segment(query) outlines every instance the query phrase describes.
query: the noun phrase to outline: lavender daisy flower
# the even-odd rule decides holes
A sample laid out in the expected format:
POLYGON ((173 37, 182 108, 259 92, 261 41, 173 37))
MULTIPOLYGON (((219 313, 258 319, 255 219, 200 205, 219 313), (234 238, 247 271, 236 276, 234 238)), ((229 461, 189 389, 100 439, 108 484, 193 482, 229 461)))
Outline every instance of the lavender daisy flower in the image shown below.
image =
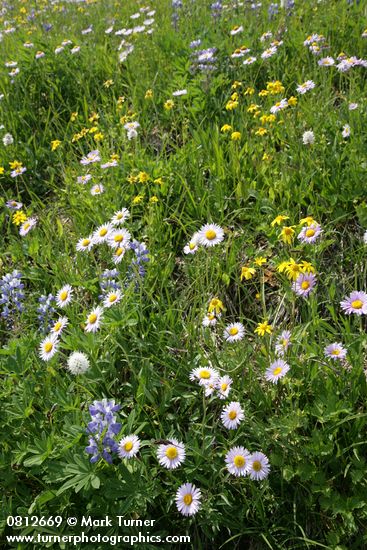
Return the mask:
POLYGON ((80 162, 83 165, 88 165, 92 163, 100 162, 101 160, 100 154, 98 150, 94 150, 87 154, 89 155, 83 157, 80 162))
POLYGON ((341 300, 340 304, 345 314, 349 315, 353 313, 358 315, 367 314, 367 294, 362 291, 354 291, 342 301, 341 300))
POLYGON ((265 379, 274 383, 275 385, 278 381, 278 380, 286 375, 290 368, 288 364, 283 360, 282 359, 278 359, 270 365, 270 367, 266 370, 265 375, 265 379))
POLYGON ((295 282, 293 283, 292 288, 296 293, 296 294, 300 296, 307 297, 313 289, 316 283, 316 278, 314 274, 310 273, 301 273, 297 278, 295 282))
POLYGON ((285 353, 288 349, 291 344, 290 343, 291 332, 287 330, 284 330, 279 336, 276 341, 275 350, 275 351, 278 356, 284 356, 285 353))
POLYGON ((347 353, 347 350, 343 347, 341 343, 333 343, 325 347, 324 352, 325 357, 332 358, 330 359, 337 360, 341 360, 345 358, 347 353))
POLYGON ((304 243, 313 243, 316 241, 323 231, 320 226, 320 225, 316 223, 313 223, 309 226, 305 226, 299 234, 298 237, 299 240, 304 243))
POLYGON ((14 210, 18 210, 22 208, 23 204, 23 203, 15 201, 16 200, 10 200, 8 201, 7 201, 6 205, 9 209, 14 210))

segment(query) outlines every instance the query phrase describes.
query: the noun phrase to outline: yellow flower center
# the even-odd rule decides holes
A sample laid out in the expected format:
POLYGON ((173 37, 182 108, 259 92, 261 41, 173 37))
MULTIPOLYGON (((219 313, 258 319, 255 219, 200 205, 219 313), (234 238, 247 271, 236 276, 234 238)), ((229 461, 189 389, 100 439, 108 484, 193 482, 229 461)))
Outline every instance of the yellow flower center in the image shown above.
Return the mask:
POLYGON ((307 229, 305 233, 306 237, 313 237, 315 234, 315 230, 313 229, 307 229))
POLYGON ((252 465, 253 470, 255 470, 257 472, 261 470, 261 462, 259 461, 254 461, 252 465))
POLYGON ((228 384, 226 383, 222 383, 221 385, 221 389, 223 392, 226 391, 226 390, 228 386, 228 384))
POLYGON ((331 354, 336 356, 340 355, 340 351, 339 349, 335 349, 333 350, 332 350, 331 354))
POLYGON ((61 301, 65 301, 67 299, 68 295, 68 291, 65 290, 61 292, 59 297, 61 301))
POLYGON ((303 281, 301 284, 301 288, 304 290, 306 290, 310 287, 310 283, 307 281, 303 281))
POLYGON ((200 373, 200 378, 207 379, 211 378, 210 377, 210 372, 207 370, 201 370, 200 373))
POLYGON ((283 347, 286 347, 288 344, 288 340, 286 339, 282 339, 281 343, 283 347))
POLYGON ((49 342, 47 342, 44 346, 44 350, 47 354, 48 353, 53 349, 53 343, 49 342))
POLYGON ((118 243, 122 241, 123 241, 124 237, 122 234, 119 234, 114 236, 114 241, 118 243))
POLYGON ((127 452, 131 451, 133 447, 133 443, 131 441, 127 441, 129 442, 126 442, 124 446, 124 450, 127 452))
POLYGON ((282 367, 278 367, 273 370, 273 376, 274 374, 276 376, 282 372, 282 367))
POLYGON ((59 322, 57 322, 54 326, 53 330, 56 332, 56 331, 60 330, 61 326, 62 328, 62 324, 59 320, 59 322))
POLYGON ((196 244, 193 243, 189 243, 189 249, 192 250, 195 248, 196 244))
POLYGON ((91 313, 93 314, 90 314, 88 318, 88 322, 91 324, 94 324, 95 323, 97 319, 97 315, 95 313, 91 313))
POLYGON ((107 234, 107 230, 108 229, 104 228, 99 231, 99 235, 102 237, 106 235, 107 234))
POLYGON ((237 415, 237 412, 233 410, 229 412, 228 416, 230 420, 232 420, 236 419, 237 415))
POLYGON ((117 297, 117 295, 115 294, 111 294, 109 297, 109 302, 112 303, 115 301, 116 301, 117 297))
POLYGON ((87 246, 90 244, 90 240, 88 239, 83 239, 82 244, 82 246, 86 247, 87 246))
POLYGON ((239 331, 240 330, 236 327, 233 327, 229 329, 229 334, 232 336, 237 335, 239 331))
POLYGON ((284 230, 284 234, 287 235, 292 235, 293 231, 291 228, 287 228, 287 227, 282 230, 284 230))
POLYGON ((167 448, 165 452, 167 459, 168 457, 171 461, 172 460, 177 457, 178 453, 176 448, 173 446, 171 446, 167 448))
POLYGON ((193 499, 191 494, 186 494, 183 498, 183 500, 184 504, 188 506, 192 503, 193 499))
POLYGON ((123 252, 124 249, 121 247, 119 247, 116 251, 115 255, 118 256, 120 256, 123 252))
POLYGON ((206 231, 205 235, 208 240, 214 240, 216 237, 217 236, 215 231, 213 229, 209 229, 211 230, 206 231))
POLYGON ((363 305, 363 302, 361 300, 357 299, 358 300, 355 300, 351 302, 351 306, 355 309, 361 309, 363 305))
POLYGON ((242 468, 245 464, 245 458, 241 455, 236 455, 233 460, 234 464, 237 468, 242 468))

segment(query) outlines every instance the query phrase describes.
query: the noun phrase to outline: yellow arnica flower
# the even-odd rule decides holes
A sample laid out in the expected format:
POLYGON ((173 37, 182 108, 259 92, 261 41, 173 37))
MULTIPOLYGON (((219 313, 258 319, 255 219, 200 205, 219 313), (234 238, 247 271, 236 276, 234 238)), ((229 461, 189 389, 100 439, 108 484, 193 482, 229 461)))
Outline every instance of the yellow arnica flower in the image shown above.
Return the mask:
POLYGON ((18 226, 23 223, 27 220, 27 217, 24 212, 20 210, 21 211, 18 211, 13 214, 12 221, 14 225, 18 226))
POLYGON ((260 127, 255 133, 255 135, 259 135, 262 136, 267 134, 268 132, 268 130, 262 127, 260 127))
POLYGON ((271 159, 271 157, 265 152, 263 155, 262 159, 263 161, 267 161, 271 159))
POLYGON ((148 89, 145 94, 145 99, 151 99, 153 96, 153 90, 149 89, 148 89))
POLYGON ((245 266, 241 268, 241 273, 240 280, 242 281, 243 279, 248 280, 252 279, 256 272, 255 268, 245 266))
POLYGON ((154 195, 154 197, 153 195, 150 199, 150 203, 157 203, 159 201, 158 197, 154 195))
POLYGON ((253 95, 255 93, 255 89, 253 87, 249 87, 244 91, 244 95, 253 95))
POLYGON ((144 196, 145 195, 138 195, 134 197, 132 201, 133 204, 138 204, 143 200, 144 196))
POLYGON ((103 83, 103 86, 106 88, 108 88, 114 84, 114 81, 111 79, 109 79, 107 80, 103 83))
POLYGON ((273 329, 271 325, 269 325, 267 321, 262 322, 264 323, 258 323, 258 324, 254 332, 257 334, 258 334, 263 337, 266 334, 271 334, 273 329))
POLYGON ((217 298, 213 298, 210 302, 208 308, 208 312, 211 313, 214 311, 217 314, 222 313, 220 312, 224 310, 224 306, 222 302, 222 301, 217 298))
POLYGON ((264 257, 261 256, 255 259, 255 264, 260 267, 265 263, 266 263, 267 259, 264 257))
POLYGON ((170 99, 168 100, 164 103, 164 109, 168 111, 172 110, 174 106, 174 101, 170 99))
POLYGON ((150 178, 149 174, 143 171, 142 171, 138 173, 137 178, 140 184, 141 183, 147 183, 150 178))
POLYGON ((237 131, 235 131, 231 133, 231 138, 233 141, 237 141, 241 139, 241 133, 237 131))
POLYGON ((15 170, 19 168, 22 168, 22 162, 15 160, 11 162, 10 161, 9 165, 12 170, 15 170))
POLYGON ((74 112, 71 114, 70 121, 73 122, 77 119, 78 116, 78 112, 74 112))
POLYGON ((247 112, 251 113, 258 110, 259 106, 256 104, 252 104, 247 108, 247 112))
POLYGON ((163 183, 163 181, 162 177, 160 177, 155 179, 154 180, 154 184, 162 185, 163 183))
POLYGON ((54 151, 60 146, 61 142, 60 140, 54 140, 52 141, 51 142, 51 150, 54 151))
POLYGON ((284 226, 279 236, 279 239, 283 241, 283 242, 287 244, 291 244, 293 240, 295 232, 294 229, 295 226, 284 226))
POLYGON ((0 175, 3 175, 5 171, 5 168, 4 167, 0 167, 0 175))
POLYGON ((288 99, 288 104, 289 106, 293 106, 297 105, 298 99, 296 97, 292 96, 288 99))
POLYGON ((312 216, 308 216, 306 217, 301 219, 299 223, 303 225, 306 224, 309 226, 316 222, 312 216))
POLYGON ((237 108, 238 106, 238 101, 235 101, 232 100, 228 101, 225 108, 227 109, 225 110, 233 110, 237 108))
POLYGON ((271 226, 274 227, 276 225, 281 225, 285 220, 289 219, 289 217, 284 215, 279 215, 274 218, 275 219, 271 222, 271 226))
POLYGON ((288 261, 284 271, 287 275, 289 279, 294 280, 296 280, 301 272, 302 272, 302 265, 298 263, 292 258, 288 261))
POLYGON ((261 90, 258 95, 259 95, 259 97, 267 96, 269 93, 269 91, 265 90, 261 90))
POLYGON ((231 87, 232 89, 236 89, 242 85, 242 82, 238 81, 234 81, 231 87))
POLYGON ((94 140, 98 142, 103 140, 104 136, 104 134, 100 132, 94 135, 94 140))
POLYGON ((232 126, 228 124, 226 124, 221 127, 221 132, 225 133, 230 131, 232 130, 232 126))

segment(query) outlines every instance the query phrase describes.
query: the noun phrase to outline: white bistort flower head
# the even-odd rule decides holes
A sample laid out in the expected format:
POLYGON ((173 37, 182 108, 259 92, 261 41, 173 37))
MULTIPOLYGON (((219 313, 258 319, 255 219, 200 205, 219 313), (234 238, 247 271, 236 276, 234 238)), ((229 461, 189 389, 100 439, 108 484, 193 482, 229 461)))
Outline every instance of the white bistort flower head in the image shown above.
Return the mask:
POLYGON ((70 372, 74 375, 83 374, 89 369, 90 365, 89 359, 88 359, 87 355, 82 352, 77 351, 72 353, 69 357, 67 361, 67 367, 70 372))

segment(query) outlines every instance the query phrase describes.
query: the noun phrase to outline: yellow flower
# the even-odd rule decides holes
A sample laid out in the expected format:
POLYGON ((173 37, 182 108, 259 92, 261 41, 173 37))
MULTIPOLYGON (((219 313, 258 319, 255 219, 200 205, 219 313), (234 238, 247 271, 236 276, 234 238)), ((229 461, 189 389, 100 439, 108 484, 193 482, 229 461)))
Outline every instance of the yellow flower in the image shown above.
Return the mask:
POLYGON ((316 271, 316 269, 312 265, 311 263, 304 260, 302 260, 301 263, 301 272, 304 273, 315 273, 316 271))
POLYGON ((93 112, 89 118, 89 122, 94 122, 98 120, 100 118, 98 114, 94 112, 93 112))
POLYGON ((155 179, 154 180, 154 184, 162 185, 163 183, 163 181, 162 177, 160 177, 155 179))
POLYGON ((288 261, 284 261, 280 263, 277 267, 278 272, 283 273, 286 269, 288 267, 289 263, 288 261))
POLYGON ((249 87, 244 91, 244 95, 253 95, 255 93, 255 89, 253 87, 249 87))
POLYGON ((238 101, 229 100, 226 105, 225 108, 230 111, 236 109, 238 106, 238 101))
POLYGON ((103 83, 103 85, 106 89, 107 88, 111 87, 114 83, 115 82, 111 79, 109 79, 107 80, 103 83))
POLYGON ((263 337, 266 334, 271 334, 273 329, 271 325, 269 325, 267 321, 262 322, 264 323, 258 323, 257 327, 254 332, 257 334, 258 334, 263 337))
POLYGON ((23 223, 27 220, 27 216, 25 214, 21 209, 13 214, 12 221, 12 223, 18 226, 23 223))
POLYGON ((23 167, 22 162, 15 160, 11 162, 9 162, 9 165, 12 170, 15 170, 23 167))
POLYGON ((292 96, 288 99, 288 105, 290 106, 294 106, 296 105, 298 101, 296 97, 292 96))
POLYGON ((255 264, 260 267, 265 263, 266 263, 267 259, 265 257, 261 257, 261 256, 255 259, 255 264))
POLYGON ((240 279, 241 281, 244 279, 248 280, 252 279, 256 272, 257 271, 253 268, 244 266, 244 267, 241 268, 241 274, 240 279))
POLYGON ((164 109, 168 111, 172 110, 174 106, 174 101, 170 99, 168 100, 164 103, 164 109))
POLYGON ((252 104, 247 108, 247 112, 251 113, 257 111, 259 107, 257 104, 252 104))
POLYGON ((133 204, 138 204, 143 200, 144 196, 145 195, 138 195, 134 197, 132 201, 133 204))
POLYGON ((76 133, 78 134, 74 134, 74 137, 73 135, 72 139, 73 144, 74 142, 79 140, 84 136, 80 133, 76 133))
POLYGON ((54 151, 60 146, 61 142, 60 140, 54 140, 52 141, 51 142, 51 150, 54 151))
POLYGON ((306 224, 309 226, 313 224, 315 221, 313 217, 312 216, 308 216, 306 217, 301 219, 299 223, 303 225, 306 224))
POLYGON ((286 90, 280 81, 275 81, 273 82, 268 82, 267 87, 267 89, 271 95, 282 93, 286 90))
POLYGON ((302 265, 297 263, 293 258, 290 258, 290 259, 286 266, 285 271, 287 275, 290 280, 296 280, 298 276, 302 271, 302 265))
POLYGON ((96 126, 91 127, 89 130, 88 130, 90 134, 92 134, 98 131, 98 127, 96 126))
POLYGON ((255 136, 256 135, 262 136, 268 133, 267 129, 266 129, 262 127, 261 127, 255 132, 255 136))
POLYGON ((241 133, 237 131, 235 131, 231 133, 231 138, 233 141, 237 141, 241 139, 241 133))
POLYGON ((234 92, 231 96, 231 100, 233 101, 237 101, 239 97, 238 93, 236 92, 234 92))
POLYGON ((78 116, 78 112, 74 112, 71 114, 70 121, 73 122, 77 119, 78 116))
POLYGON ((289 244, 291 244, 293 240, 295 232, 294 229, 295 226, 284 226, 279 236, 279 240, 280 238, 284 243, 289 244))
POLYGON ((153 203, 157 203, 159 201, 158 197, 154 195, 154 196, 151 197, 149 202, 153 203))
POLYGON ((145 94, 145 99, 149 99, 153 98, 153 90, 149 89, 148 89, 145 94))
POLYGON ((255 296, 256 299, 259 300, 261 296, 260 293, 256 293, 255 296))
POLYGON ((127 177, 127 181, 131 184, 133 184, 137 182, 137 176, 132 174, 131 174, 127 177))
POLYGON ((262 159, 263 161, 267 161, 270 160, 271 157, 265 152, 263 155, 262 159))
POLYGON ((0 175, 3 175, 5 171, 5 168, 4 167, 0 167, 0 175))
POLYGON ((104 137, 104 134, 100 132, 94 135, 94 140, 97 142, 102 141, 104 137))
POLYGON ((290 218, 287 216, 281 215, 277 215, 274 220, 271 222, 271 226, 274 227, 276 225, 280 225, 286 220, 290 218))
POLYGON ((139 183, 144 183, 148 182, 149 178, 150 178, 149 174, 143 171, 140 171, 137 176, 137 181, 138 179, 139 183))
POLYGON ((223 305, 222 301, 217 298, 213 298, 210 302, 208 308, 208 312, 211 313, 212 313, 214 310, 216 314, 220 314, 224 309, 224 305, 223 305))
POLYGON ((231 87, 232 89, 236 89, 242 85, 242 82, 238 81, 234 81, 231 87))
POLYGON ((224 124, 221 128, 221 132, 225 133, 228 132, 232 130, 232 126, 228 124, 224 124))
POLYGON ((269 91, 265 90, 261 90, 258 95, 260 96, 258 97, 264 97, 268 95, 269 93, 269 91))

